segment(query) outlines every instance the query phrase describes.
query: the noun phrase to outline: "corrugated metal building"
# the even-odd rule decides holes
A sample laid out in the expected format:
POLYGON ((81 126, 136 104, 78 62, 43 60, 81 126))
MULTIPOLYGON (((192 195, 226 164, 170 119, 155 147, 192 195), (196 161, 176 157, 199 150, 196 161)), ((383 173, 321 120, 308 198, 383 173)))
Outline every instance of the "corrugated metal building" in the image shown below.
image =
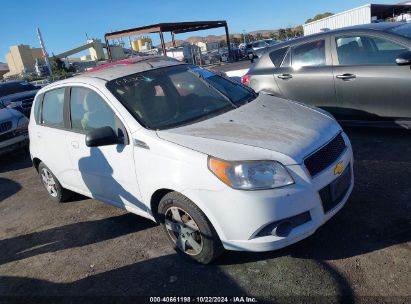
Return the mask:
POLYGON ((408 3, 403 4, 394 5, 372 4, 368 4, 349 10, 315 21, 303 25, 304 35, 308 35, 317 33, 327 29, 336 29, 344 27, 371 23, 371 22, 379 20, 394 19, 398 22, 398 16, 404 16, 411 11, 411 5, 407 5, 408 3))

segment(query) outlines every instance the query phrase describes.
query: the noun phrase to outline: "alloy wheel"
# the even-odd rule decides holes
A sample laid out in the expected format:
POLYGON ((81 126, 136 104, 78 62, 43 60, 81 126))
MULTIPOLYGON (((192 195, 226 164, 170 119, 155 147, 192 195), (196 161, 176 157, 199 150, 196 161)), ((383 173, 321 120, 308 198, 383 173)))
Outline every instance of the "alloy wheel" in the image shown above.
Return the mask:
POLYGON ((170 237, 176 246, 183 252, 187 254, 192 256, 200 254, 202 250, 203 246, 203 239, 199 228, 197 224, 191 216, 187 212, 182 209, 178 207, 172 206, 165 211, 165 226, 170 237))
POLYGON ((58 194, 57 187, 56 183, 53 176, 49 170, 45 168, 42 168, 41 172, 41 176, 43 184, 48 192, 52 197, 57 197, 58 194))

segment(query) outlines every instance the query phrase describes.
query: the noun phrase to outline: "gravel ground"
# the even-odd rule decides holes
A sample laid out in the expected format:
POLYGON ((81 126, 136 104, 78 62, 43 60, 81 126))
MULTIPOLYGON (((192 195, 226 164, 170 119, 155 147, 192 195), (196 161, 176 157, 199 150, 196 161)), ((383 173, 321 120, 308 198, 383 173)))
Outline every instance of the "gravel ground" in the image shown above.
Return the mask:
POLYGON ((353 144, 355 157, 355 189, 346 206, 311 237, 285 249, 266 253, 227 252, 212 265, 204 266, 189 263, 177 256, 169 246, 161 229, 150 221, 97 201, 79 196, 67 203, 57 204, 48 199, 31 164, 27 151, 9 157, 1 156, 0 167, 0 302, 14 300, 29 303, 18 298, 4 298, 6 296, 42 296, 30 299, 48 299, 43 296, 92 296, 115 296, 154 296, 188 296, 245 295, 278 302, 352 301, 375 303, 382 302, 411 303, 411 133, 403 130, 349 129, 347 132, 353 144))

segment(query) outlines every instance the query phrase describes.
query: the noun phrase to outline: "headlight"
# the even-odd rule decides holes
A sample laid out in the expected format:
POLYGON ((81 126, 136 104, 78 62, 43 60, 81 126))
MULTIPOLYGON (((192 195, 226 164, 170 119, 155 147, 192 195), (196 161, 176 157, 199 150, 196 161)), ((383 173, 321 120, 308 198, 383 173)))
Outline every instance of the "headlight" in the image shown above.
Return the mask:
POLYGON ((294 183, 294 181, 284 166, 278 162, 274 161, 226 161, 210 157, 209 156, 208 164, 209 170, 215 174, 219 179, 229 186, 235 189, 248 190, 259 190, 276 188, 292 184, 294 183))
POLYGON ((25 116, 22 116, 18 121, 17 125, 17 129, 26 129, 28 125, 29 121, 25 116))

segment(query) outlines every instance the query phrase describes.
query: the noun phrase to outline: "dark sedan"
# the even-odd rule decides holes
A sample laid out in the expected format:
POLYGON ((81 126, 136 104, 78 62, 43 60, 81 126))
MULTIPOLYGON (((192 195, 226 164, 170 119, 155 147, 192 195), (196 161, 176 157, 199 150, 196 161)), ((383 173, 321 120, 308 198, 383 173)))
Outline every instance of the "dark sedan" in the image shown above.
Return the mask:
POLYGON ((379 23, 345 28, 321 33, 278 44, 268 49, 250 69, 247 75, 243 76, 242 81, 258 92, 264 92, 289 99, 320 107, 330 112, 339 120, 350 123, 372 125, 377 124, 381 126, 394 124, 404 126, 411 126, 411 23, 379 23))
POLYGON ((0 102, 3 106, 17 110, 29 117, 33 100, 39 88, 25 81, 8 81, 6 82, 0 82, 0 102))

